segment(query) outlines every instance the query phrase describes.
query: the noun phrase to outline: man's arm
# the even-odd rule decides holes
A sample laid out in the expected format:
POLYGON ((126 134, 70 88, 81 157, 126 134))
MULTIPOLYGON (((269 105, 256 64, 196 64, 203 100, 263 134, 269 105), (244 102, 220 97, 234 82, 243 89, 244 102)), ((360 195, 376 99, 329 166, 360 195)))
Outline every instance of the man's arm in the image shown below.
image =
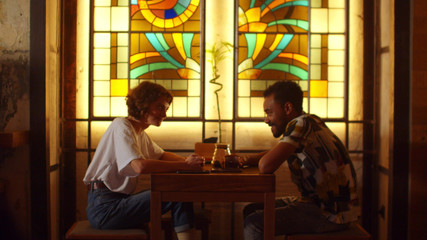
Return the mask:
POLYGON ((262 173, 272 173, 276 171, 281 165, 284 161, 288 159, 295 151, 296 147, 288 143, 284 142, 279 142, 278 144, 269 151, 264 154, 259 161, 258 168, 259 166, 259 172, 262 173))

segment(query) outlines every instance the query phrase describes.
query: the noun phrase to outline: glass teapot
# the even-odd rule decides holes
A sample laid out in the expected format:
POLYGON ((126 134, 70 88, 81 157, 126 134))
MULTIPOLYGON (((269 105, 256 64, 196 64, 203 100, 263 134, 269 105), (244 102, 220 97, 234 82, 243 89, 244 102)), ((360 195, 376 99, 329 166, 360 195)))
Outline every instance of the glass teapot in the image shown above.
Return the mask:
POLYGON ((225 160, 225 156, 231 154, 230 151, 230 145, 225 143, 217 143, 216 145, 215 143, 215 148, 211 163, 213 168, 224 168, 225 160))

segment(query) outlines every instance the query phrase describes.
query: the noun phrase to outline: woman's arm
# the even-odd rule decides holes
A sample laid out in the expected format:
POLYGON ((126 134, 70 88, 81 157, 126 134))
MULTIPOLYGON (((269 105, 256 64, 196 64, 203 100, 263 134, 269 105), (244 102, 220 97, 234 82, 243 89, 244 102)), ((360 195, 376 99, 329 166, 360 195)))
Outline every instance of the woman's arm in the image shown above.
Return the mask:
POLYGON ((173 153, 168 152, 164 152, 161 158, 161 161, 157 160, 145 159, 140 158, 134 160, 130 163, 134 171, 140 174, 154 173, 169 172, 175 172, 181 170, 191 170, 198 171, 202 170, 204 163, 204 159, 194 154, 186 158, 177 155, 173 153))
POLYGON ((178 155, 174 153, 170 152, 166 152, 166 150, 160 158, 161 160, 172 161, 185 161, 186 158, 178 155))

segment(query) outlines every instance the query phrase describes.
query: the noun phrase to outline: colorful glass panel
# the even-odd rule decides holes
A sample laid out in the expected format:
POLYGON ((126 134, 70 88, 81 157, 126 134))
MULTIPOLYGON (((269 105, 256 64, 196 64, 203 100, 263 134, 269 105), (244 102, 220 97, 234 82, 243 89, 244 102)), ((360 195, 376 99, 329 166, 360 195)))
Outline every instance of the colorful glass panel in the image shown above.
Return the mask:
POLYGON ((126 109, 124 100, 129 90, 145 80, 155 81, 169 89, 174 95, 179 103, 171 106, 170 117, 200 117, 201 76, 200 61, 200 0, 161 0, 157 1, 143 0, 93 0, 94 21, 93 28, 93 66, 92 70, 93 116, 98 117, 112 117, 126 115, 123 111, 114 108, 126 109), (188 106, 199 106, 197 111, 188 106))
POLYGON ((278 80, 293 80, 299 83, 304 93, 304 110, 326 118, 344 118, 345 79, 346 49, 345 36, 346 32, 345 1, 310 1, 298 0, 294 1, 272 0, 239 0, 238 49, 237 59, 238 63, 238 92, 237 117, 263 117, 263 113, 253 111, 251 104, 257 102, 255 98, 262 99, 262 93, 269 85, 278 80))
MULTIPOLYGON (((266 87, 278 80, 282 79, 286 79, 298 81, 307 81, 309 76, 308 65, 308 32, 309 28, 308 19, 308 1, 295 1, 269 0, 265 1, 249 0, 239 0, 238 49, 238 111, 238 117, 263 117, 262 106, 259 105, 263 98, 262 94, 266 87), (249 88, 249 94, 241 94, 247 90, 241 90, 240 87, 249 88), (260 106, 262 110, 257 110, 260 106), (248 109, 239 109, 243 107, 248 109)), ((302 85, 305 96, 307 96, 307 84, 302 85)))

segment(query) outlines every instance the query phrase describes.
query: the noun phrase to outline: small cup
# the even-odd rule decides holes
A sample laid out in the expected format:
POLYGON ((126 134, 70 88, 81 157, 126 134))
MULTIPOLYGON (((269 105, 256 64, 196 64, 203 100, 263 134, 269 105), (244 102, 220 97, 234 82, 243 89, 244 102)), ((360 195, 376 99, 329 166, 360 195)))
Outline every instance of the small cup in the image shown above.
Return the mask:
POLYGON ((226 155, 225 158, 224 168, 239 168, 240 166, 239 160, 239 156, 235 155, 226 155))

